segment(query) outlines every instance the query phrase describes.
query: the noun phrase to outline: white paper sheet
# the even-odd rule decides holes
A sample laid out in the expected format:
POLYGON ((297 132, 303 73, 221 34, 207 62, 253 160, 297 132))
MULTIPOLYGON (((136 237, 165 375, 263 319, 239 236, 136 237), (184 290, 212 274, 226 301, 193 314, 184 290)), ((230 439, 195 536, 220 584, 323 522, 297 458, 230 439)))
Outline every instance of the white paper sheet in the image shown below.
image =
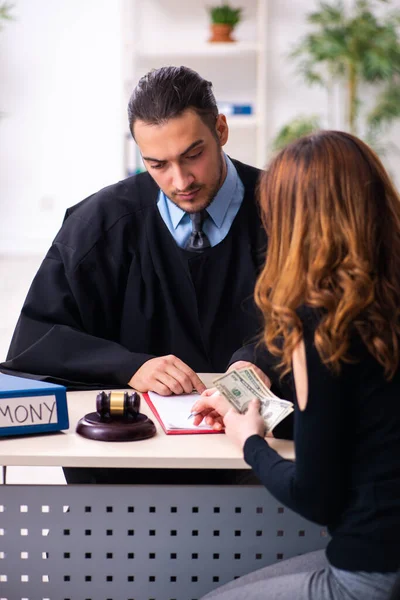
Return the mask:
POLYGON ((154 392, 148 392, 149 397, 164 424, 167 429, 211 429, 205 423, 198 426, 193 425, 193 417, 188 419, 193 405, 199 397, 198 393, 187 394, 172 396, 161 396, 154 392))

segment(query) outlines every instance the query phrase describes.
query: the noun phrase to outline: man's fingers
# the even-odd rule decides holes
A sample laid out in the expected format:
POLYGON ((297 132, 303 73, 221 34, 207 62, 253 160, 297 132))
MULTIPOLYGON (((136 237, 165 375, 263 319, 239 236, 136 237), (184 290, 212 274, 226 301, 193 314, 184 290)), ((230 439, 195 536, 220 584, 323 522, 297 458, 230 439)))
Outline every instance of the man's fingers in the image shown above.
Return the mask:
POLYGON ((179 381, 168 373, 162 372, 155 375, 155 379, 169 388, 173 394, 182 394, 184 391, 182 386, 179 381))
POLYGON ((190 394, 193 390, 193 384, 189 375, 180 368, 174 364, 171 364, 166 367, 166 372, 178 382, 182 390, 182 391, 174 393, 183 393, 190 394))
POLYGON ((174 355, 170 355, 165 357, 157 372, 155 374, 156 379, 165 385, 175 394, 191 393, 194 389, 203 391, 205 387, 195 372, 182 361, 174 355))
POLYGON ((159 381, 155 380, 153 380, 155 381, 147 386, 146 386, 149 391, 153 391, 158 394, 162 396, 169 396, 173 393, 171 389, 163 383, 159 381))
POLYGON ((227 372, 234 370, 238 370, 246 368, 250 368, 254 369, 256 373, 267 387, 270 388, 271 386, 271 381, 267 375, 258 367, 254 364, 250 362, 246 361, 237 361, 231 364, 227 372))
POLYGON ((191 383, 191 389, 187 392, 190 393, 194 389, 200 394, 207 388, 195 372, 185 363, 177 357, 174 357, 173 364, 176 367, 188 377, 191 383))
POLYGON ((157 357, 147 360, 136 372, 131 378, 128 384, 139 392, 154 391, 162 395, 190 393, 195 389, 200 394, 207 388, 204 384, 193 370, 176 356, 171 354, 165 356, 157 357))
POLYGON ((182 371, 174 365, 169 365, 166 370, 166 374, 175 380, 176 384, 175 382, 173 389, 174 393, 179 394, 190 394, 193 390, 193 385, 190 379, 187 374, 182 371))
POLYGON ((194 384, 194 388, 200 395, 206 388, 206 386, 205 385, 197 375, 198 374, 195 374, 195 378, 196 380, 194 384))

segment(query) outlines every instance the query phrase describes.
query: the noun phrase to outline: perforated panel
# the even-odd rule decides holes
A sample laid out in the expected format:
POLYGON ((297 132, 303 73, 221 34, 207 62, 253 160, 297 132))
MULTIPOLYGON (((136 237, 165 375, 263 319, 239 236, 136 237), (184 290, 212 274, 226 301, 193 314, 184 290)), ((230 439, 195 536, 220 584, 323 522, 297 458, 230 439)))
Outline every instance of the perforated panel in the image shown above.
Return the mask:
POLYGON ((196 600, 215 587, 258 568, 295 555, 324 547, 327 542, 326 531, 308 522, 280 506, 263 487, 226 486, 215 487, 173 486, 7 486, 0 486, 0 600, 196 600))

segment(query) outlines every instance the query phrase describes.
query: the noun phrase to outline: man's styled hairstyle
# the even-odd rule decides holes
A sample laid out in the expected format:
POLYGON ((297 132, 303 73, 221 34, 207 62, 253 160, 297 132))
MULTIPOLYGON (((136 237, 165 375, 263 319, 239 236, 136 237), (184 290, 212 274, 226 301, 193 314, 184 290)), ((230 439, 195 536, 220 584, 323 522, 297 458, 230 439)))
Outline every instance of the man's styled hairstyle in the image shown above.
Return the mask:
POLYGON ((212 89, 212 83, 204 79, 196 72, 189 68, 182 66, 178 67, 168 66, 156 70, 152 70, 140 79, 132 94, 128 104, 128 114, 130 130, 134 137, 134 125, 137 119, 149 124, 161 124, 172 118, 180 116, 183 112, 189 108, 196 112, 206 125, 214 132, 218 111, 216 101, 212 89))
POLYGON ((370 352, 382 366, 388 379, 394 375, 400 361, 400 200, 395 188, 378 157, 365 143, 348 133, 333 131, 322 131, 294 142, 279 153, 262 176, 259 189, 263 221, 269 237, 267 259, 256 285, 255 299, 265 318, 264 341, 270 351, 280 357, 284 373, 291 370, 292 353, 302 338, 302 324, 296 312, 301 305, 311 306, 322 315, 315 334, 315 345, 324 363, 337 373, 341 362, 351 361, 350 338, 356 331, 370 352))

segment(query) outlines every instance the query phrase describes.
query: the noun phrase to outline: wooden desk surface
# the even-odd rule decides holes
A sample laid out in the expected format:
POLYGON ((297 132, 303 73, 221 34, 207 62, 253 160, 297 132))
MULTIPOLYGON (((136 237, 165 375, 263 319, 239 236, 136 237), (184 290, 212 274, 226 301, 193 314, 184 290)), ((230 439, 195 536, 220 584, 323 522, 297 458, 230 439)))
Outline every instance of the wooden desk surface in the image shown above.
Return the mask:
MULTIPOLYGON (((89 440, 75 433, 76 425, 79 419, 87 413, 95 411, 96 391, 68 393, 68 404, 70 428, 63 432, 33 436, 17 436, 13 438, 1 438, 0 443, 0 464, 10 466, 66 466, 119 468, 248 468, 242 457, 242 453, 224 434, 178 435, 166 436, 143 399, 141 405, 141 411, 149 416, 156 423, 157 435, 147 440, 132 442, 104 442, 89 440)), ((273 439, 268 442, 285 458, 294 459, 293 442, 273 439)), ((199 374, 205 384, 210 386, 215 374, 199 374)))

